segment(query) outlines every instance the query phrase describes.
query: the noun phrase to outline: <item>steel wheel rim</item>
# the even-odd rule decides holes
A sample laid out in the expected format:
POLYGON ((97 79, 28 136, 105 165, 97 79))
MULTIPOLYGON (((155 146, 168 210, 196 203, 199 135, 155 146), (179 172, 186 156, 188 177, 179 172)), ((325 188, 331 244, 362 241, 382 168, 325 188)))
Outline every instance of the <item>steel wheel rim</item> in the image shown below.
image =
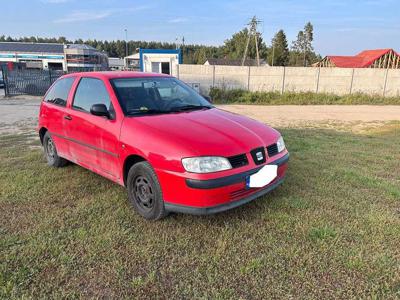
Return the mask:
POLYGON ((134 197, 136 202, 142 210, 148 212, 152 210, 154 206, 154 197, 155 197, 153 188, 149 180, 145 177, 140 175, 136 177, 133 186, 133 191, 134 197))
POLYGON ((46 147, 48 157, 52 159, 54 159, 55 153, 55 149, 53 141, 50 139, 48 139, 46 147))

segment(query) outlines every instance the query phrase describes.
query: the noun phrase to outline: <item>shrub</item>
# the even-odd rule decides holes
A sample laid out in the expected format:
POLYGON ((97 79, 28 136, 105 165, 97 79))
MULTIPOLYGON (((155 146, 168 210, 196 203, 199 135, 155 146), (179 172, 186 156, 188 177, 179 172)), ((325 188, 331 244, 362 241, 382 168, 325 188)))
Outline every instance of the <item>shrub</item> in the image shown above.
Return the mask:
POLYGON ((340 96, 339 95, 323 93, 303 92, 286 92, 282 94, 278 92, 252 92, 240 89, 230 89, 211 88, 210 92, 210 96, 215 104, 250 104, 273 105, 344 105, 400 105, 400 97, 385 97, 377 95, 373 96, 360 93, 340 96))

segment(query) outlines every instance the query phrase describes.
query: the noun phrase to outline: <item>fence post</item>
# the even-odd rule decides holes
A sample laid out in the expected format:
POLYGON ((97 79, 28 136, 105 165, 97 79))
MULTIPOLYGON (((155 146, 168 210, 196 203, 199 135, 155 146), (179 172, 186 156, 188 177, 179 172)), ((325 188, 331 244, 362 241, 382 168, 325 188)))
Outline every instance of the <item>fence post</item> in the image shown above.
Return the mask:
POLYGON ((317 79, 316 88, 316 93, 320 92, 319 91, 320 74, 321 67, 318 67, 317 79))
POLYGON ((177 77, 179 80, 180 76, 180 71, 179 68, 180 70, 180 66, 178 63, 177 66, 177 77))
POLYGON ((353 67, 352 71, 352 75, 351 79, 350 88, 349 94, 352 94, 353 83, 354 79, 354 74, 355 70, 353 67))
POLYGON ((281 94, 283 94, 285 90, 285 78, 286 74, 285 76, 286 71, 286 67, 284 65, 283 67, 283 72, 282 81, 281 94))
POLYGON ((2 74, 4 85, 4 91, 5 97, 8 97, 9 95, 9 87, 8 78, 7 74, 8 68, 6 68, 2 67, 1 70, 2 70, 2 74))
POLYGON ((48 72, 49 70, 49 86, 53 85, 52 84, 51 70, 49 68, 48 72))
POLYGON ((248 71, 247 86, 247 90, 250 91, 250 69, 251 71, 250 66, 248 66, 248 71))
POLYGON ((383 96, 384 98, 386 94, 387 82, 389 68, 387 68, 385 74, 384 83, 383 92, 383 96))
POLYGON ((213 69, 212 80, 212 87, 215 88, 215 65, 213 65, 213 69))

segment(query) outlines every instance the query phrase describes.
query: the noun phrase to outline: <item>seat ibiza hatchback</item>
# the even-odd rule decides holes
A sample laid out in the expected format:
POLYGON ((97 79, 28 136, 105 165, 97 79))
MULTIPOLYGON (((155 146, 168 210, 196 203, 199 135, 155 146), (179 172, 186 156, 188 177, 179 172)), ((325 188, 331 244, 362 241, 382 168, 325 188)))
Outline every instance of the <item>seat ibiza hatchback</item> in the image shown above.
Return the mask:
POLYGON ((69 160, 126 187, 129 200, 136 211, 146 219, 160 219, 169 212, 179 212, 195 214, 212 214, 239 206, 265 194, 277 187, 284 179, 289 155, 279 132, 254 120, 216 108, 187 85, 173 77, 165 75, 130 72, 91 72, 65 75, 58 79, 47 92, 40 107, 38 130, 48 164, 54 167, 63 167, 69 160))

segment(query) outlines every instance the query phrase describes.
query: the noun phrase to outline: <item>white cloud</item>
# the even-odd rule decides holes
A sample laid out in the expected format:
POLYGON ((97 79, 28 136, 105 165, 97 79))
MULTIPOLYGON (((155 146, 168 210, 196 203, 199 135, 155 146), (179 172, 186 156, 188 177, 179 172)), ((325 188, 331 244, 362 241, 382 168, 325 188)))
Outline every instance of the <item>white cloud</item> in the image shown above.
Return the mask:
POLYGON ((64 17, 59 19, 54 20, 54 23, 65 23, 80 22, 96 20, 102 19, 107 17, 111 15, 110 11, 99 12, 89 11, 75 11, 64 17))
POLYGON ((188 21, 188 19, 186 18, 180 17, 176 17, 178 18, 175 18, 168 20, 168 23, 184 23, 188 21))
MULTIPOLYGON (((151 8, 151 6, 134 6, 136 7, 124 8, 119 8, 111 9, 103 11, 87 11, 89 10, 74 11, 70 13, 59 19, 52 21, 55 23, 66 23, 81 22, 97 20, 103 19, 116 14, 123 14, 135 12, 151 8)), ((48 1, 71 1, 69 0, 45 0, 48 1)))

